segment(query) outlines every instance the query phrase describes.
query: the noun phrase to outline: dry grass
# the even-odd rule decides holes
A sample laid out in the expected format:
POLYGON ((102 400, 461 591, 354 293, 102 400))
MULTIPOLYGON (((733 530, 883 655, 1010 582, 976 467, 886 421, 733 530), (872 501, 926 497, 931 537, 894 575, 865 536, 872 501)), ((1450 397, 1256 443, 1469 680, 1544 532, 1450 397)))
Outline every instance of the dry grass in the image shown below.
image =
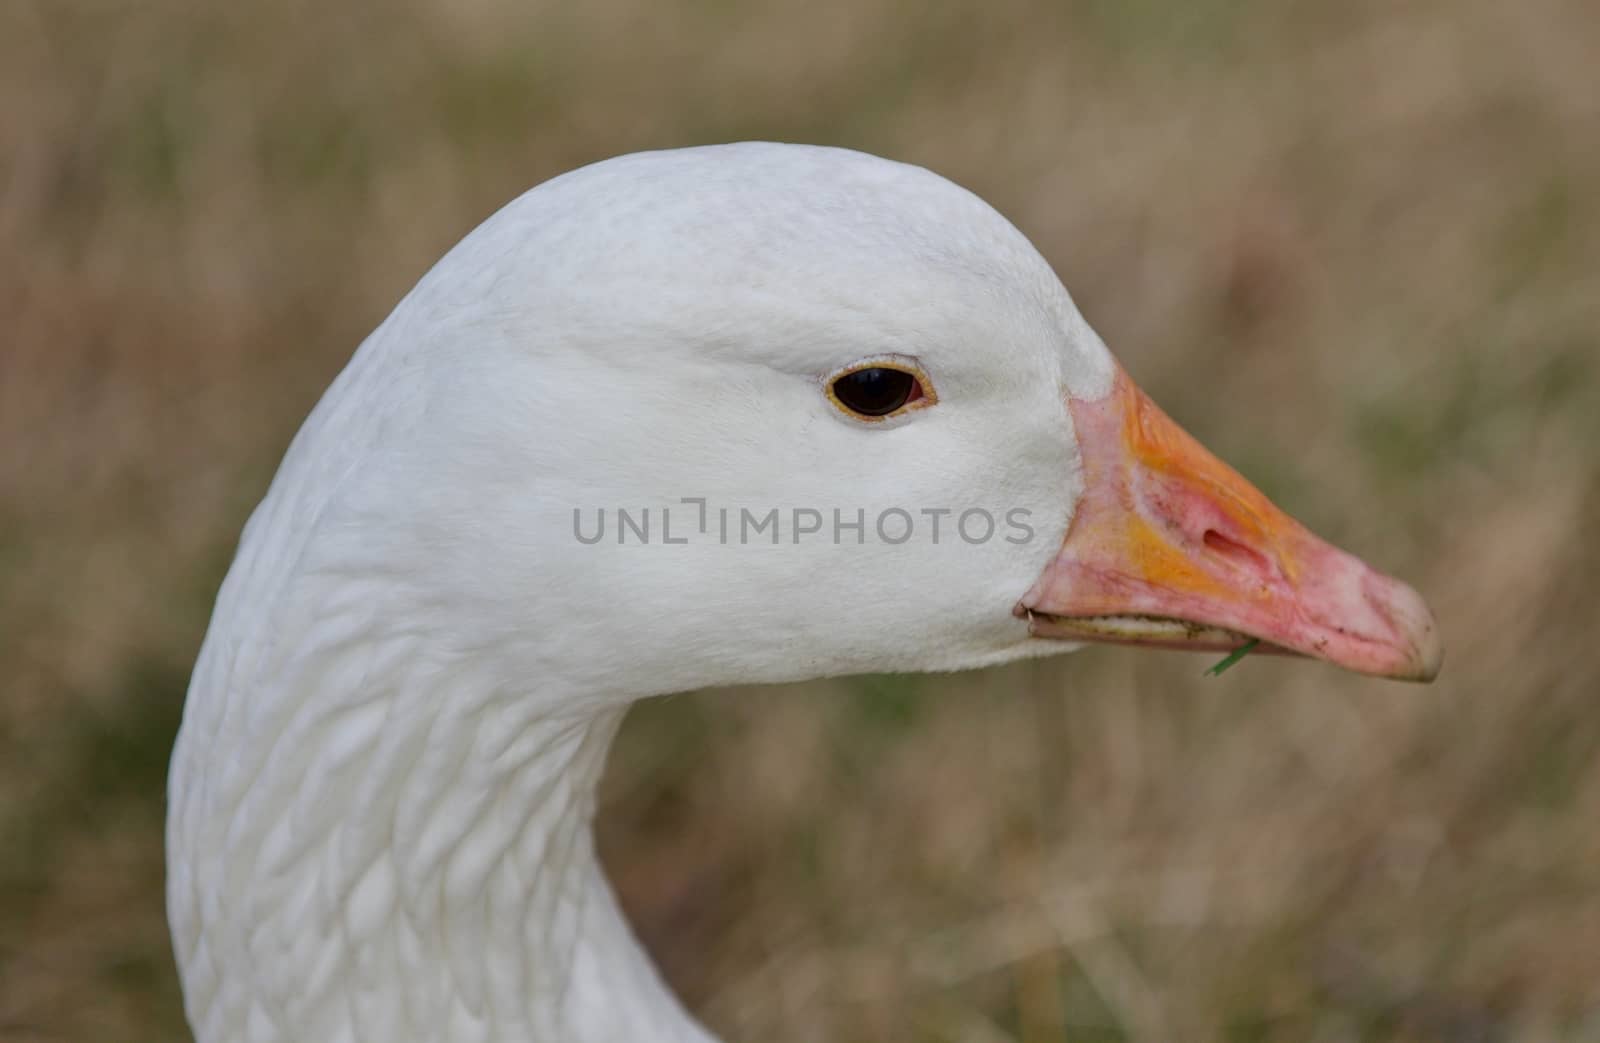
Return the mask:
POLYGON ((1034 237, 1128 366, 1167 408, 1315 528, 1418 583, 1439 612, 1451 652, 1440 684, 1413 690, 1255 658, 1210 681, 1201 661, 1109 650, 975 676, 875 680, 678 698, 640 709, 624 732, 609 781, 604 846, 643 933, 692 1004, 731 1038, 751 1040, 1600 1040, 1600 654, 1594 645, 1600 558, 1600 15, 1586 0, 1404 0, 1271 4, 1258 0, 792 4, 470 3, 214 5, 192 0, 13 0, 0 8, 0 1039, 161 1040, 183 1035, 160 900, 161 782, 184 683, 234 536, 297 422, 360 338, 441 251, 514 192, 579 162, 640 148, 755 136, 846 144, 928 164, 982 192, 1034 237))

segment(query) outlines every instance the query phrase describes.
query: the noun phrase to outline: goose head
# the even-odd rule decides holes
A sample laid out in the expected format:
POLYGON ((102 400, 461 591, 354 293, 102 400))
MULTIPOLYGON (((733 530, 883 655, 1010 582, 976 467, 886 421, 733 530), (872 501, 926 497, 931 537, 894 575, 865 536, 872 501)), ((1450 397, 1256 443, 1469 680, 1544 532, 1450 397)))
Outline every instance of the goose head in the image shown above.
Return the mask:
POLYGON ((1136 389, 1026 238, 979 199, 929 172, 848 151, 751 144, 620 157, 564 176, 524 194, 451 250, 366 341, 303 426, 241 540, 192 679, 169 781, 168 906, 187 1009, 201 1043, 241 1040, 707 1041, 658 982, 605 887, 588 830, 605 748, 627 702, 653 693, 861 672, 959 669, 1061 651, 1091 640, 1225 650, 1249 640, 1376 675, 1426 680, 1439 668, 1437 631, 1416 592, 1315 538, 1185 434, 1136 389))
POLYGON ((1413 590, 1318 540, 1185 434, 1135 387, 1029 241, 979 198, 925 170, 843 150, 749 144, 621 157, 562 177, 524 196, 463 241, 421 284, 355 364, 377 382, 403 380, 414 410, 388 426, 341 495, 348 545, 322 551, 341 576, 355 560, 402 582, 410 612, 455 649, 491 649, 507 676, 558 677, 570 690, 632 696, 718 684, 777 681, 854 672, 958 669, 1064 650, 1089 641, 1219 650, 1249 641, 1385 677, 1430 678, 1440 654, 1432 617, 1413 590))

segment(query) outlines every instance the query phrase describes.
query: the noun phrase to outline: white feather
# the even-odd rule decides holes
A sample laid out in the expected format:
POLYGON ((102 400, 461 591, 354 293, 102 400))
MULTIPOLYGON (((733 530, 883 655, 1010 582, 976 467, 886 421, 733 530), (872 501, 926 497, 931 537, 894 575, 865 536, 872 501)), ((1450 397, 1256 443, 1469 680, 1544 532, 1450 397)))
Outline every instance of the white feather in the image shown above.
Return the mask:
POLYGON ((666 990, 624 923, 596 860, 589 826, 606 749, 628 701, 662 692, 854 672, 967 668, 1047 651, 1009 611, 1058 547, 1082 484, 1064 395, 1095 399, 1109 390, 1114 363, 1044 261, 1010 224, 971 194, 923 170, 841 150, 746 144, 622 157, 560 177, 520 197, 452 249, 367 340, 308 419, 246 529, 194 675, 170 778, 169 908, 189 1016, 200 1043, 361 1041, 629 1043, 708 1039, 666 990), (698 532, 690 499, 763 516, 772 509, 874 518, 887 509, 1025 511, 1032 540, 888 542, 876 532, 737 545, 698 532), (824 395, 824 377, 855 361, 890 353, 914 357, 931 379, 938 404, 881 425, 843 417, 824 395), (656 543, 575 540, 572 512, 650 512, 656 543), (687 544, 659 542, 666 511, 687 544))

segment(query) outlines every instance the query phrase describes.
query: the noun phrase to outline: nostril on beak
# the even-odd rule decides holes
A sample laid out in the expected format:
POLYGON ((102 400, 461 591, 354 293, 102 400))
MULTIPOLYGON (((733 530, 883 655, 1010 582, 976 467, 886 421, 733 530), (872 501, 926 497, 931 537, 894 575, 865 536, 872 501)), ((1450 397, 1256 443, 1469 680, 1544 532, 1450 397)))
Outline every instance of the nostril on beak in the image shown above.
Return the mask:
POLYGON ((1223 534, 1215 529, 1207 529, 1203 535, 1203 542, 1207 548, 1239 567, 1247 569, 1265 577, 1272 575, 1273 570, 1269 561, 1263 554, 1223 534))

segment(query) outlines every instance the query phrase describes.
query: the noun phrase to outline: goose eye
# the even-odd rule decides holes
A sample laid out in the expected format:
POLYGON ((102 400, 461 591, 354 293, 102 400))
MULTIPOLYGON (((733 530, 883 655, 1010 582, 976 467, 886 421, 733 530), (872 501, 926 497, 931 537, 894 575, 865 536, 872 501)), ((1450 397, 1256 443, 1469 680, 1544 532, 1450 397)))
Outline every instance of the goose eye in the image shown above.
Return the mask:
POLYGON ((846 372, 833 379, 830 386, 831 396, 840 406, 859 417, 873 419, 885 417, 927 397, 922 381, 917 374, 895 366, 880 364, 863 366, 846 372))

